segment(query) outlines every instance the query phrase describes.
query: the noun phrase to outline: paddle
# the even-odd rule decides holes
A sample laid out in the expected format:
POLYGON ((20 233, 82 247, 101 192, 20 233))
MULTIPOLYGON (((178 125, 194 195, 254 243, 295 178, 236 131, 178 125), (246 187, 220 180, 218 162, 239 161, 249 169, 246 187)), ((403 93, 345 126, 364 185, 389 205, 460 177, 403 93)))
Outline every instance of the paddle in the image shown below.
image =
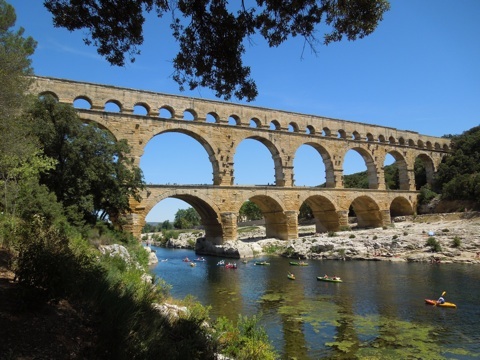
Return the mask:
MULTIPOLYGON (((446 291, 443 291, 441 295, 442 298, 446 293, 446 291)), ((437 302, 435 302, 434 306, 438 305, 437 304, 437 302)))

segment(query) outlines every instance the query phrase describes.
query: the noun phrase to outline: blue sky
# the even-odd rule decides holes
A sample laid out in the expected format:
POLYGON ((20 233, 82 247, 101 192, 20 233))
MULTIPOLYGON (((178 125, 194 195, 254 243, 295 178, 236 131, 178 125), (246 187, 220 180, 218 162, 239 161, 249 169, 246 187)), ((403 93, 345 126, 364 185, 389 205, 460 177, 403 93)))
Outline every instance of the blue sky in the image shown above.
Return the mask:
MULTIPOLYGON (((269 49, 263 40, 256 38, 248 46, 244 62, 251 67, 252 75, 257 84, 259 95, 251 105, 406 129, 434 136, 458 134, 480 124, 480 20, 480 0, 392 0, 390 9, 375 32, 368 37, 354 42, 345 41, 327 46, 319 46, 317 56, 307 49, 303 52, 303 40, 293 38, 278 48, 269 49)), ((37 40, 38 46, 33 58, 33 67, 37 75, 55 77, 215 100, 214 94, 208 89, 180 92, 172 77, 171 61, 177 50, 166 23, 151 16, 146 23, 145 41, 135 62, 122 68, 112 67, 94 49, 83 44, 83 30, 71 33, 63 29, 53 27, 51 15, 43 8, 42 1, 22 0, 6 0, 17 9, 17 25, 25 28, 26 33, 37 40)), ((148 183, 212 184, 211 166, 206 153, 200 145, 185 135, 171 133, 157 136, 148 144, 140 165, 148 183)), ((266 148, 253 140, 246 140, 240 144, 235 156, 235 183, 240 184, 260 184, 273 183, 274 172, 272 159, 266 148)), ((323 183, 326 174, 320 156, 307 146, 302 146, 297 152, 294 164, 296 184, 311 186, 323 183)), ((166 199, 157 205, 147 217, 148 221, 172 220, 177 209, 189 207, 186 203, 172 199, 166 199)), ((359 155, 352 151, 347 154, 344 167, 345 175, 366 169, 359 155)))

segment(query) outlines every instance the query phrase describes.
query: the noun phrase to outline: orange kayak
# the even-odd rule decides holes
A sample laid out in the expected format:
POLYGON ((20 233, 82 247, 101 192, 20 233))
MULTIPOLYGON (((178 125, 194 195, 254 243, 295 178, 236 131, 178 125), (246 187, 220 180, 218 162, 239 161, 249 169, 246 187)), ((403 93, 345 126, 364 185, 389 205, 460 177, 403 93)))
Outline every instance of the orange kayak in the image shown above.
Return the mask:
POLYGON ((448 302, 446 302, 442 304, 437 304, 436 301, 437 300, 425 299, 425 303, 431 305, 435 305, 439 307, 444 307, 455 308, 457 307, 456 304, 448 302))

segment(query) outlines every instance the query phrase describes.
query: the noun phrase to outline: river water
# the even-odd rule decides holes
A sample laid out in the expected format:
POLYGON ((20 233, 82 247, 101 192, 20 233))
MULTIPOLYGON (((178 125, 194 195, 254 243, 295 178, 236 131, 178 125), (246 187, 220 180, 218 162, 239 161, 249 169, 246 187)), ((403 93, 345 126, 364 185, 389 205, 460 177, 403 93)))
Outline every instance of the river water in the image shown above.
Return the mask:
POLYGON ((281 359, 476 359, 480 358, 480 266, 469 264, 440 264, 355 261, 309 260, 307 266, 290 266, 291 259, 274 256, 266 256, 244 263, 237 261, 237 270, 217 266, 219 258, 205 256, 206 262, 198 262, 194 268, 181 260, 186 257, 193 259, 198 258, 192 250, 155 248, 158 259, 169 259, 153 267, 153 272, 172 286, 170 293, 174 298, 183 298, 189 294, 194 296, 204 305, 211 306, 210 314, 213 319, 222 315, 236 321, 238 314, 251 316, 261 314, 261 322, 281 359), (457 304, 457 309, 435 307, 424 304, 424 298, 436 299, 446 290, 445 300, 457 304), (318 281, 316 276, 340 276, 344 283, 330 283, 318 281), (258 260, 267 260, 271 264, 267 266, 253 265, 258 260), (289 280, 286 275, 289 271, 295 274, 297 280, 289 280))

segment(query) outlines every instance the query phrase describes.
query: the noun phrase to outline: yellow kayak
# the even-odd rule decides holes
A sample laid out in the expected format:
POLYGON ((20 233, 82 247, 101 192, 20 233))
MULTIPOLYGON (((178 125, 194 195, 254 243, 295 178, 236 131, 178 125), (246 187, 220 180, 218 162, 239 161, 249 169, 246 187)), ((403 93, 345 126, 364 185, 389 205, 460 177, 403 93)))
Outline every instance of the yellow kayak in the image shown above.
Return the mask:
POLYGON ((445 302, 441 304, 439 304, 434 300, 429 299, 425 299, 425 303, 430 305, 434 305, 440 307, 456 308, 457 307, 456 304, 448 302, 445 302))

